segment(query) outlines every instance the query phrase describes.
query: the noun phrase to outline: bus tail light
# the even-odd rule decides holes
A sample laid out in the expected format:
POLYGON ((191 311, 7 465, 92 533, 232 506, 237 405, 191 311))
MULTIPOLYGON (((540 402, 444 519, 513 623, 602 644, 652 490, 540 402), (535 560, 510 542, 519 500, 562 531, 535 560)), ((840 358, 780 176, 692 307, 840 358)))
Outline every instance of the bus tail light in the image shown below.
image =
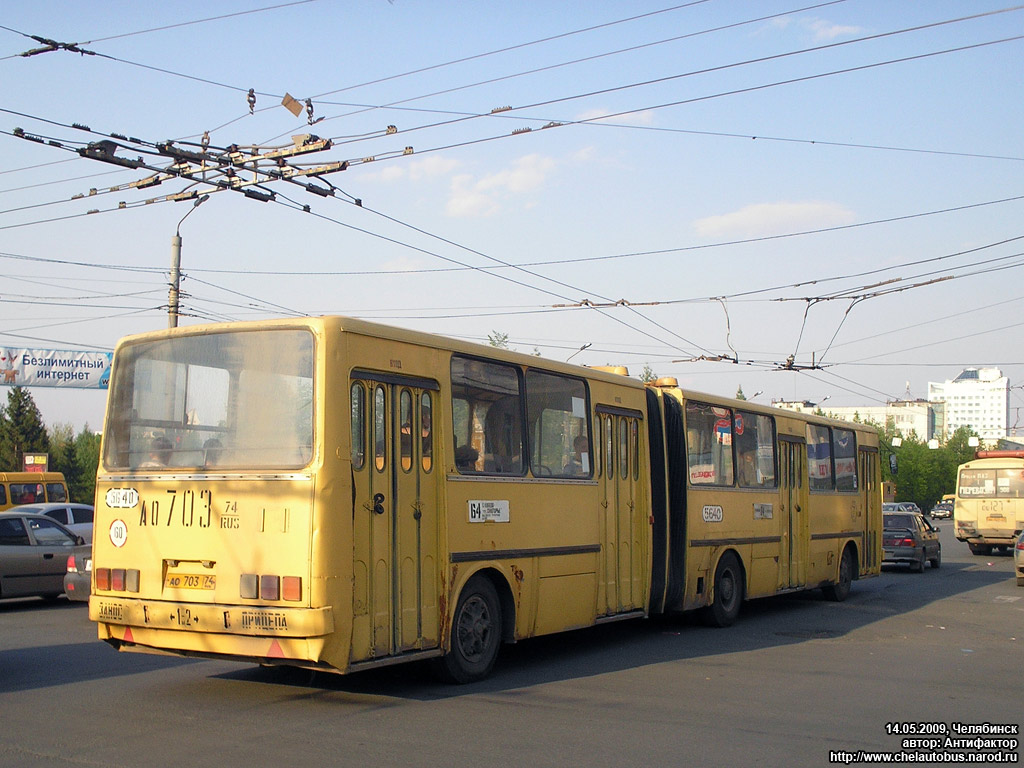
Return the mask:
MULTIPOLYGON (((123 569, 95 568, 96 590, 124 591, 138 593, 140 589, 140 571, 136 569, 123 569)), ((69 561, 69 570, 71 563, 69 561)))
POLYGON ((280 580, 278 576, 268 575, 262 575, 260 578, 260 593, 263 599, 273 601, 279 600, 279 594, 280 580))
POLYGON ((258 589, 258 576, 254 574, 242 574, 240 578, 240 596, 244 599, 257 599, 259 594, 258 589))
POLYGON ((282 578, 282 599, 288 601, 300 601, 302 596, 301 593, 301 577, 287 576, 282 578))
POLYGON ((302 578, 297 576, 286 576, 282 577, 275 575, 242 574, 240 578, 240 597, 244 599, 260 599, 268 601, 277 601, 282 600, 298 602, 302 600, 302 578))

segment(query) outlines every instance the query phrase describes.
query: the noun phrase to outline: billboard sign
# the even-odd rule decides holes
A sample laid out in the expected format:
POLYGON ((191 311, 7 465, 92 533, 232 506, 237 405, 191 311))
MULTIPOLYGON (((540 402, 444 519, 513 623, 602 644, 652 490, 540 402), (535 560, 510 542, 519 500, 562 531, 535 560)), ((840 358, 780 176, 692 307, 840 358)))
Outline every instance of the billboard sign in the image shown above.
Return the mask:
POLYGON ((0 347, 0 383, 9 386, 80 388, 91 389, 107 389, 112 358, 112 352, 69 350, 38 350, 0 347))

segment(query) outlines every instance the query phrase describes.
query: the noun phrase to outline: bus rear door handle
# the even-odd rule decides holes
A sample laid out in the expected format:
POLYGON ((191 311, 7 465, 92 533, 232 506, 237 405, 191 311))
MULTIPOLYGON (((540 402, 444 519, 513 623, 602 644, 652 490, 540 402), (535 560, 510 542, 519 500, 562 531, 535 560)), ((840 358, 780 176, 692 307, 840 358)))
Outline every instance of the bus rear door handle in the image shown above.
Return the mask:
POLYGON ((383 515, 385 511, 384 506, 384 502, 385 498, 383 494, 378 493, 373 496, 373 512, 379 515, 383 515))

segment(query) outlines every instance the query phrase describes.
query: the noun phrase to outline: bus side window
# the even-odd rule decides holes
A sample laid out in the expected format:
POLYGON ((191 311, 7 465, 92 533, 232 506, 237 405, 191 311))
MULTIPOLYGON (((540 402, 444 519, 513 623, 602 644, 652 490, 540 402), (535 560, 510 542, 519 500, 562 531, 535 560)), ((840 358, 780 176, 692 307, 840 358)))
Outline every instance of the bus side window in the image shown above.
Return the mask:
POLYGON ((688 464, 689 482, 693 485, 733 485, 734 477, 733 454, 733 415, 731 409, 695 402, 687 401, 685 411, 688 451, 688 464))
POLYGON ((67 494, 63 484, 59 483, 46 483, 46 492, 48 501, 53 502, 67 502, 67 494))
POLYGON ((386 400, 385 391, 383 385, 377 385, 374 392, 374 415, 373 413, 375 455, 374 462, 375 468, 379 471, 384 471, 386 460, 386 433, 387 427, 386 400))
POLYGON ((414 429, 412 407, 412 395, 408 389, 403 388, 400 393, 399 400, 399 422, 401 426, 401 431, 399 443, 400 457, 400 466, 405 473, 411 471, 413 462, 413 437, 414 429))
POLYGON ((628 419, 619 417, 619 451, 620 475, 622 479, 627 479, 629 475, 630 461, 628 426, 628 419))
POLYGON ((833 454, 835 466, 835 479, 837 491, 857 491, 858 485, 857 464, 856 460, 857 450, 854 431, 835 428, 833 432, 833 454))
POLYGON ((834 488, 831 449, 830 431, 828 427, 815 425, 807 425, 807 449, 808 455, 809 485, 811 491, 832 491, 834 488))
POLYGON ((635 419, 630 419, 630 428, 632 437, 633 475, 633 481, 639 480, 639 434, 638 421, 635 419))
POLYGON ((587 419, 587 392, 584 380, 529 369, 526 375, 526 398, 528 409, 528 436, 531 470, 535 477, 556 476, 578 478, 591 477, 591 453, 587 419))
POLYGON ((605 460, 605 476, 610 480, 614 478, 614 441, 613 420, 610 415, 605 415, 604 420, 605 460))
POLYGON ((429 472, 432 467, 432 410, 431 395, 427 392, 423 392, 421 396, 420 422, 421 424, 421 459, 422 467, 424 472, 429 472))
POLYGON ((0 484, 0 505, 7 505, 7 488, 5 484, 0 484))
POLYGON ((354 470, 361 470, 365 464, 366 434, 366 403, 365 390, 361 382, 354 382, 351 388, 351 443, 352 465, 354 470))
POLYGON ((452 410, 456 468, 461 472, 484 472, 490 474, 522 476, 524 472, 524 417, 521 373, 515 366, 453 355, 451 361, 452 410))
POLYGON ((740 487, 775 487, 775 440, 773 419, 767 416, 737 411, 734 418, 734 442, 737 454, 737 479, 740 487))

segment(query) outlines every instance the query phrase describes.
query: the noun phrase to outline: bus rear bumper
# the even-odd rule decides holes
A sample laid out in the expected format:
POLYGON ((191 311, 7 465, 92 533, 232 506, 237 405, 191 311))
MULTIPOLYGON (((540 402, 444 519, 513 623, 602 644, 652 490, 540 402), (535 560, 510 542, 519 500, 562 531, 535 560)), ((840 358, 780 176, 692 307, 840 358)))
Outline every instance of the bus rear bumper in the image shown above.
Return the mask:
POLYGON ((1006 547, 1013 547, 1015 543, 1017 536, 1013 535, 999 536, 988 536, 970 535, 963 538, 957 537, 960 541, 967 542, 974 545, 982 545, 1006 547))
POLYGON ((187 603, 108 597, 92 595, 89 605, 89 617, 98 624, 98 637, 123 650, 256 660, 265 660, 269 663, 287 663, 291 661, 319 661, 328 635, 335 631, 331 608, 288 608, 187 603))

